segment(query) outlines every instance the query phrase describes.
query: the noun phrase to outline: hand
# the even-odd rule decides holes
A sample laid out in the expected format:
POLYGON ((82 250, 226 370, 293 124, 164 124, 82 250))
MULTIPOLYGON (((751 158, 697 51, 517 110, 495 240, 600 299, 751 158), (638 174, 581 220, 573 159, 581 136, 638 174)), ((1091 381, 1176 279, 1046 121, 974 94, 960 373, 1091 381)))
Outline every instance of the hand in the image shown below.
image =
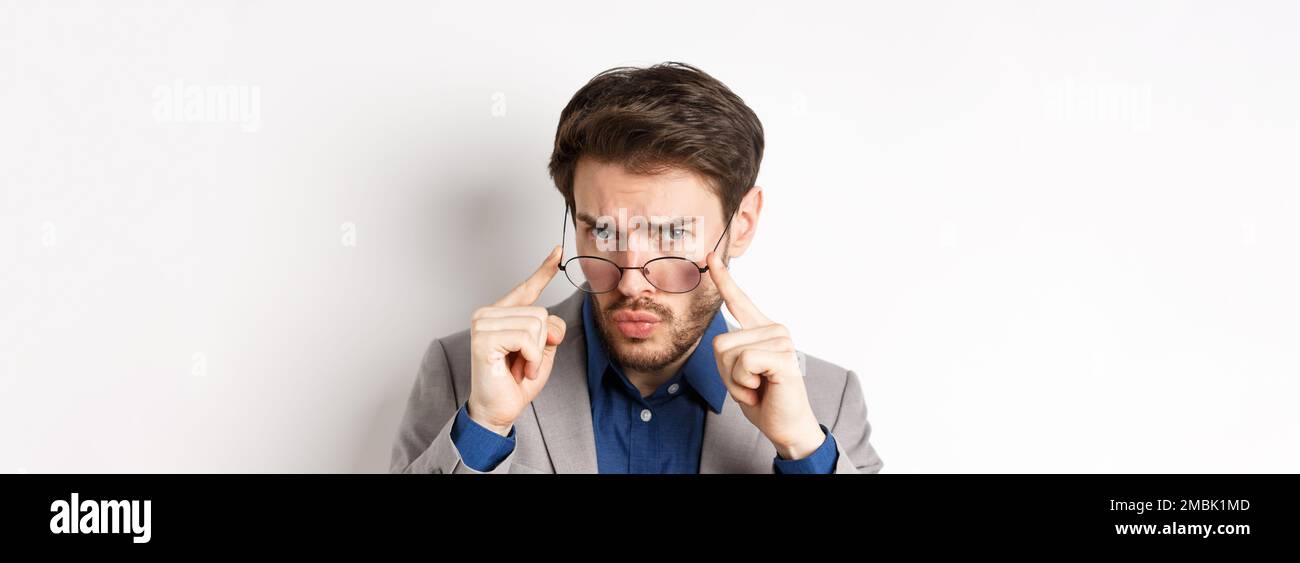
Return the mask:
POLYGON ((729 392, 739 404, 744 415, 772 442, 783 459, 801 459, 813 453, 826 438, 811 408, 795 348, 787 329, 765 317, 735 283, 722 261, 714 252, 706 257, 710 276, 732 314, 741 325, 741 330, 728 332, 717 336, 713 343, 715 356, 721 376, 729 392))
POLYGON ((471 322, 471 390, 467 403, 467 413, 471 419, 503 436, 507 436, 516 419, 544 386, 549 377, 557 347, 563 340, 566 330, 565 322, 557 316, 549 315, 545 308, 532 306, 558 270, 561 249, 557 246, 530 277, 494 304, 474 311, 471 322))

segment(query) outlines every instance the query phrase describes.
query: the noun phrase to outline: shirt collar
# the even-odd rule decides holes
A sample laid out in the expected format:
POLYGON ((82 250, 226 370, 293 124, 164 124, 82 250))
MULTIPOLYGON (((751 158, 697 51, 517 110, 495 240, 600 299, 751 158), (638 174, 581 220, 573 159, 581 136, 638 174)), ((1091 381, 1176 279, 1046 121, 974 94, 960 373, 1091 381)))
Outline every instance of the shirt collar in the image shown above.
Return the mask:
MULTIPOLYGON (((715 413, 720 413, 725 403, 726 389, 717 368, 712 345, 714 337, 729 330, 720 309, 714 315, 696 347, 682 367, 683 377, 698 394, 702 396, 715 413)), ((591 301, 595 298, 588 293, 583 300, 582 310, 584 330, 587 344, 587 372, 589 389, 594 389, 601 384, 607 368, 614 367, 606 353, 603 339, 593 318, 594 310, 591 301)))

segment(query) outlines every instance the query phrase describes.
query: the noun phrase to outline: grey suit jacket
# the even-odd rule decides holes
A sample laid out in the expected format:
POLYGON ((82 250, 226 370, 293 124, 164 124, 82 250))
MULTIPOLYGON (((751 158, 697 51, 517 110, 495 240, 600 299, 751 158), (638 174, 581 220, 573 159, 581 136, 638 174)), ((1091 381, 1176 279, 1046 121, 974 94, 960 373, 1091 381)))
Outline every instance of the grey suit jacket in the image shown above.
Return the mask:
MULTIPOLYGON (((489 473, 598 473, 597 456, 586 373, 586 345, 581 312, 583 293, 577 290, 571 297, 548 309, 567 323, 566 339, 559 345, 549 381, 515 422, 516 449, 489 473)), ((391 455, 390 473, 481 473, 464 464, 449 435, 455 415, 470 393, 470 336, 467 330, 431 342, 424 355, 391 455)), ((832 432, 839 450, 835 473, 879 473, 884 463, 868 440, 871 429, 859 377, 851 371, 799 352, 799 358, 814 415, 832 432)), ((720 414, 707 409, 699 473, 774 473, 775 446, 744 416, 735 399, 728 394, 720 414)))

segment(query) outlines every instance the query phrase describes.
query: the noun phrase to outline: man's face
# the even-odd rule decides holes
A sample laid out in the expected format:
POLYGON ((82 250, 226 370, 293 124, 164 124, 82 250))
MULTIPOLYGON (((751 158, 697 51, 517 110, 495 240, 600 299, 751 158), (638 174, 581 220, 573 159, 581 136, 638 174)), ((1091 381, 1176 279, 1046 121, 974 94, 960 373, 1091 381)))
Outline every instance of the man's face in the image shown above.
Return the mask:
MULTIPOLYGON (((574 182, 576 241, 578 254, 603 257, 623 267, 638 267, 657 257, 680 256, 701 264, 725 230, 720 201, 701 177, 687 171, 673 169, 657 175, 638 175, 627 172, 621 164, 606 164, 583 158, 576 167, 574 182)), ((695 289, 687 293, 668 293, 654 286, 639 271, 626 271, 615 290, 595 295, 597 325, 614 360, 623 368, 651 371, 668 366, 691 350, 720 306, 721 298, 706 272, 695 289)), ((724 254, 726 240, 717 252, 724 254)))

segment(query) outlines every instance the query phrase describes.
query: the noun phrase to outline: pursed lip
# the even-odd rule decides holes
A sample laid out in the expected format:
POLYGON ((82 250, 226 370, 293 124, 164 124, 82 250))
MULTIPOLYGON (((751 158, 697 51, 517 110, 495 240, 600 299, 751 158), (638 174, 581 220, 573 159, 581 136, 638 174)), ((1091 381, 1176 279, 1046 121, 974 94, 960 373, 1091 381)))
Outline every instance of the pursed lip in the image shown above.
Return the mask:
POLYGON ((639 323, 658 323, 661 319, 656 315, 652 313, 644 311, 631 311, 625 310, 616 312, 612 315, 612 319, 616 322, 622 323, 626 322, 639 323))

